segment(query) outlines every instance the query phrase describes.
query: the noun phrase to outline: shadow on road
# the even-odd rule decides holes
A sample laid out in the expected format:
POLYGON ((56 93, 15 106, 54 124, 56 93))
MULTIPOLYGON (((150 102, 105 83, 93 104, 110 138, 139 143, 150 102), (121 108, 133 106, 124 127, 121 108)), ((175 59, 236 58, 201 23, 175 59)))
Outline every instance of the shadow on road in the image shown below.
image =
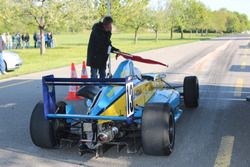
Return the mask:
POLYGON ((229 70, 229 71, 234 72, 250 72, 250 66, 248 65, 244 66, 240 65, 232 65, 229 70))
MULTIPOLYGON (((240 45, 239 48, 242 49, 249 49, 250 47, 250 43, 247 45, 240 45)), ((248 38, 248 40, 249 40, 249 39, 248 38)))

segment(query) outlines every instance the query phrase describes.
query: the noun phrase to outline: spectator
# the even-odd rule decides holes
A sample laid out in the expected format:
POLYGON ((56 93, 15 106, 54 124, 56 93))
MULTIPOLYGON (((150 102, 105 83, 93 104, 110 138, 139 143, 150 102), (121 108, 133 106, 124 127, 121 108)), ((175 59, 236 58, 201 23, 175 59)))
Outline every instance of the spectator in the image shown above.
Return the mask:
POLYGON ((48 48, 49 46, 49 38, 48 33, 45 33, 44 35, 45 43, 45 47, 48 48))
POLYGON ((7 49, 6 42, 7 44, 7 38, 5 33, 2 34, 2 39, 4 43, 5 44, 3 49, 7 49))
POLYGON ((50 31, 47 35, 48 37, 48 47, 51 48, 52 47, 51 43, 52 39, 52 35, 50 31))
POLYGON ((10 49, 8 50, 12 49, 13 45, 13 42, 12 37, 8 31, 7 36, 7 49, 10 49))
POLYGON ((13 44, 12 48, 16 48, 16 41, 15 34, 12 34, 12 44, 13 44))
POLYGON ((37 46, 37 36, 36 31, 33 35, 34 44, 34 48, 38 47, 37 46))
POLYGON ((21 37, 20 33, 17 33, 15 37, 16 43, 16 49, 20 49, 21 47, 21 37))
POLYGON ((54 40, 52 32, 50 32, 50 44, 51 48, 54 48, 54 40))
POLYGON ((100 78, 105 78, 106 76, 106 65, 108 58, 108 48, 111 47, 111 52, 115 51, 119 51, 120 50, 112 46, 111 41, 112 22, 113 22, 112 18, 110 16, 106 16, 103 20, 102 22, 97 23, 93 26, 88 45, 87 56, 87 65, 91 67, 91 78, 97 78, 97 73, 99 73, 100 78))
POLYGON ((22 48, 25 48, 25 35, 23 33, 21 36, 22 44, 22 48))
POLYGON ((1 35, 0 37, 0 73, 1 71, 0 75, 3 74, 7 74, 4 60, 3 59, 3 54, 2 53, 5 47, 5 42, 2 37, 1 35))
POLYGON ((29 48, 29 45, 30 37, 28 33, 27 32, 24 38, 25 40, 25 44, 26 48, 29 48))
POLYGON ((36 46, 39 48, 41 44, 41 38, 40 33, 38 33, 36 34, 37 42, 36 46))

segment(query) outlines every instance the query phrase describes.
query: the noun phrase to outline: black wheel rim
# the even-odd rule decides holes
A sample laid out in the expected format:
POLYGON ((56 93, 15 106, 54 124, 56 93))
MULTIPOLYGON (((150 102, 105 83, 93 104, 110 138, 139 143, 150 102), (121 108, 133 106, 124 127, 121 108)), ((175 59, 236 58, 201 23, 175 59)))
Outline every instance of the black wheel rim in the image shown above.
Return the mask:
POLYGON ((197 90, 196 95, 197 99, 199 99, 199 83, 197 79, 196 81, 196 92, 197 90))
MULTIPOLYGON (((70 129, 68 124, 66 120, 67 119, 62 119, 58 118, 60 119, 54 119, 53 121, 55 136, 57 140, 60 140, 60 138, 67 136, 67 131, 69 131, 69 129, 70 129)), ((65 110, 66 103, 62 102, 58 102, 57 105, 56 114, 65 114, 66 112, 66 108, 65 110)))
POLYGON ((170 147, 172 148, 174 144, 175 133, 175 129, 173 116, 172 112, 169 116, 169 130, 168 128, 169 137, 170 147))

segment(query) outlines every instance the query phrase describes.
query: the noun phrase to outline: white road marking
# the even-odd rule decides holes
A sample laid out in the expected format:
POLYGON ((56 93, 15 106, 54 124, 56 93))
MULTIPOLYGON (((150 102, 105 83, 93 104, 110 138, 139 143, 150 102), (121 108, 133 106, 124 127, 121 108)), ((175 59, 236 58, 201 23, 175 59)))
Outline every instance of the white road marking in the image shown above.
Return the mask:
POLYGON ((0 105, 0 108, 10 108, 15 106, 17 104, 15 103, 6 103, 8 104, 4 104, 0 105))
POLYGON ((32 82, 32 80, 25 80, 27 81, 23 81, 11 84, 3 86, 0 86, 0 89, 8 88, 11 87, 24 84, 27 83, 32 82))

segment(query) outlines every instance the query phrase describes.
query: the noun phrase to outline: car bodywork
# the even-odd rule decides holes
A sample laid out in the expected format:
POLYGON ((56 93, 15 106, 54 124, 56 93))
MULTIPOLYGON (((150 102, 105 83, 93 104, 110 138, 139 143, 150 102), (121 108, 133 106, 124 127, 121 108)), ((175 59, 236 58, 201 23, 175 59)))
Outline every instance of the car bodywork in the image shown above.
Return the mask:
POLYGON ((23 63, 23 61, 17 53, 12 52, 8 52, 4 51, 2 54, 4 62, 5 62, 6 67, 6 71, 11 71, 16 69, 20 67, 23 63))
MULTIPOLYGON (((102 147, 107 144, 124 145, 128 146, 127 152, 135 152, 139 149, 137 146, 131 151, 130 146, 131 140, 134 147, 137 143, 135 132, 140 132, 143 123, 142 120, 144 110, 147 105, 154 104, 167 104, 174 116, 174 123, 178 120, 182 114, 181 108, 180 110, 182 94, 163 80, 166 76, 163 74, 141 74, 131 60, 124 60, 118 67, 112 78, 108 79, 85 79, 63 78, 56 78, 52 75, 43 77, 42 81, 43 85, 43 105, 45 119, 49 121, 60 121, 65 120, 62 122, 64 129, 67 127, 68 134, 72 134, 59 138, 71 138, 72 140, 76 139, 79 144, 79 151, 81 154, 87 152, 86 150, 95 150, 97 157, 99 154, 102 147), (57 110, 55 90, 55 86, 65 86, 68 85, 80 85, 84 89, 94 85, 98 90, 93 99, 89 99, 91 102, 86 115, 86 111, 82 111, 81 114, 75 112, 72 105, 65 105, 65 112, 58 113, 57 110), (134 134, 129 141, 123 140, 131 134, 134 134), (72 136, 74 128, 82 129, 76 133, 72 136)), ((86 98, 88 98, 85 91, 84 91, 78 94, 86 98)), ((33 141, 36 145, 41 146, 35 142, 33 141)))
POLYGON ((151 79, 142 81, 136 76, 134 78, 134 73, 133 69, 134 69, 132 61, 127 60, 121 63, 117 70, 112 79, 88 79, 84 80, 80 79, 60 79, 58 80, 52 76, 48 76, 43 78, 44 94, 45 109, 45 113, 48 118, 69 118, 90 119, 104 120, 112 118, 117 120, 128 121, 133 118, 131 116, 140 118, 142 113, 143 108, 139 106, 143 106, 147 103, 151 103, 157 102, 168 103, 179 113, 178 107, 180 104, 180 93, 172 89, 165 89, 165 83, 161 81, 164 75, 158 74, 144 74, 142 77, 151 79), (98 98, 95 99, 95 101, 90 108, 90 111, 88 115, 60 115, 52 114, 55 113, 55 105, 57 100, 53 99, 54 104, 48 99, 55 97, 54 92, 49 95, 48 90, 46 85, 50 85, 53 81, 53 85, 57 85, 57 80, 59 84, 63 84, 63 80, 65 81, 64 85, 72 84, 74 81, 80 85, 110 85, 103 88, 99 93, 98 98), (133 100, 133 105, 131 110, 129 113, 128 98, 128 90, 126 93, 126 89, 128 89, 129 85, 133 88, 132 96, 133 100))

